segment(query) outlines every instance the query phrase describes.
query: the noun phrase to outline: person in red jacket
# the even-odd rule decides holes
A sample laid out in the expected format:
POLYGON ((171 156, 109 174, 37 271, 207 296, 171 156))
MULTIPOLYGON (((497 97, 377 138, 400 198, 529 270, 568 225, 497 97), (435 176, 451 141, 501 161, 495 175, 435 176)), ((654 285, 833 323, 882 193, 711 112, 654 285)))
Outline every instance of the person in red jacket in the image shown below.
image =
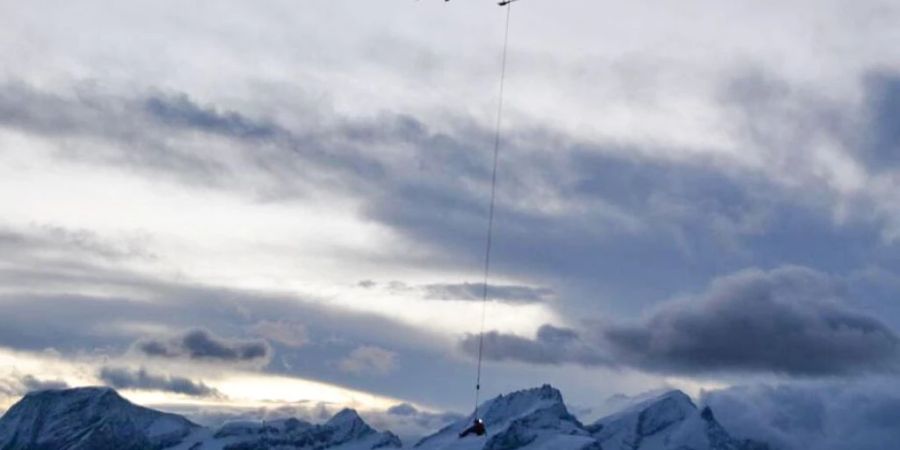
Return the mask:
POLYGON ((462 438, 469 436, 470 434, 474 434, 478 436, 482 436, 486 434, 486 428, 484 423, 481 419, 475 418, 473 425, 468 428, 459 434, 459 437, 462 438))

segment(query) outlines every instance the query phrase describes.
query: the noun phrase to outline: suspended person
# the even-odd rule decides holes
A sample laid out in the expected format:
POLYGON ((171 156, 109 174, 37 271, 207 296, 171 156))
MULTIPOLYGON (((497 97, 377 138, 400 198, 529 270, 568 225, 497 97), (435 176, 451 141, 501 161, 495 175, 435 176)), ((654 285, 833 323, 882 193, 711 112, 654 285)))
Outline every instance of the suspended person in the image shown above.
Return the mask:
POLYGON ((459 434, 459 438, 464 438, 472 434, 479 436, 484 436, 486 433, 486 428, 484 422, 480 419, 476 418, 471 426, 459 434))

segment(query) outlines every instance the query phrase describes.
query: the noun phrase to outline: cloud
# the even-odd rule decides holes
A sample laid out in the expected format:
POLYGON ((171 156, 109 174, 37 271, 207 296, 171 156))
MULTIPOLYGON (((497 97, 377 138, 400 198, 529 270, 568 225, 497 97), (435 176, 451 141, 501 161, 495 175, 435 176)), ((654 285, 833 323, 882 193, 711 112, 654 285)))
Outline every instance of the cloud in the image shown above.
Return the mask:
POLYGON ((398 434, 404 442, 415 442, 424 436, 442 428, 448 424, 465 418, 461 414, 446 412, 437 413, 421 410, 408 403, 400 403, 389 408, 382 413, 369 413, 365 415, 365 419, 378 429, 388 429, 398 434))
MULTIPOLYGON (((762 145, 750 138, 777 134, 748 128, 770 115, 781 129, 814 130, 771 146, 778 155, 794 155, 771 175, 728 157, 686 158, 692 152, 704 154, 705 150, 576 139, 536 121, 510 131, 509 147, 517 156, 505 162, 498 206, 497 251, 504 271, 525 278, 574 277, 579 285, 616 286, 623 284, 621 273, 631 274, 646 269, 658 272, 657 296, 687 279, 714 272, 709 256, 747 257, 752 251, 746 241, 776 227, 779 208, 807 207, 820 214, 815 225, 827 232, 833 216, 821 205, 833 199, 827 182, 790 179, 793 186, 808 186, 799 195, 781 181, 800 171, 793 162, 809 159, 806 152, 780 151, 785 148, 806 148, 807 135, 817 136, 834 128, 828 118, 834 108, 793 96, 778 95, 789 81, 741 75, 724 83, 729 94, 718 100, 728 111, 739 110, 734 122, 756 153, 762 145), (645 258, 629 258, 637 245, 645 258), (681 154, 672 160, 658 155, 681 154)), ((335 117, 334 123, 291 122, 291 128, 251 109, 230 108, 181 92, 150 92, 124 97, 89 89, 66 94, 13 83, 7 87, 9 111, 35 111, 10 115, 9 126, 52 137, 56 128, 65 136, 97 136, 114 141, 113 150, 77 152, 85 161, 118 164, 191 183, 209 183, 271 201, 338 192, 359 200, 361 215, 397 231, 430 255, 416 262, 435 267, 468 264, 483 239, 483 217, 490 178, 488 154, 474 151, 490 133, 470 117, 455 116, 438 124, 400 114, 385 113, 370 119, 335 117), (153 152, 122 144, 127 138, 147 143, 153 152), (206 153, 194 143, 198 135, 213 140, 206 153), (117 120, 121 116, 133 117, 134 123, 117 120), (404 151, 380 152, 382 146, 404 151)), ((521 293, 527 301, 546 297, 543 292, 521 293)), ((796 243, 797 254, 819 242, 796 243)), ((409 262, 408 254, 389 256, 409 262)), ((433 298, 448 298, 447 293, 435 292, 433 298)), ((461 286, 453 295, 466 294, 467 288, 461 286)), ((829 172, 812 166, 807 172, 829 172)), ((497 298, 517 301, 500 292, 497 298)), ((795 232, 798 239, 810 239, 801 232, 795 232)), ((643 285, 635 289, 650 290, 655 287, 643 285)))
POLYGON ((789 450, 815 449, 820 450, 880 450, 892 447, 900 438, 900 392, 894 379, 872 378, 853 383, 795 383, 772 385, 739 386, 727 389, 710 391, 703 394, 702 402, 711 406, 720 422, 732 433, 742 438, 750 437, 767 442, 774 448, 789 450))
MULTIPOLYGON (((120 246, 92 234, 82 235, 77 231, 43 227, 13 228, 0 226, 0 248, 8 264, 0 265, 0 300, 4 314, 0 314, 0 345, 16 349, 38 351, 52 346, 64 353, 112 349, 123 350, 149 334, 148 329, 192 329, 198 326, 211 330, 241 329, 247 337, 254 335, 296 348, 316 334, 334 335, 334 330, 341 330, 341 335, 369 341, 431 342, 435 340, 432 334, 383 315, 335 308, 317 301, 315 296, 270 293, 191 283, 132 269, 121 261, 123 253, 115 250, 120 246), (375 320, 389 326, 369 327, 375 320), (302 318, 303 322, 288 318, 302 318), (113 255, 110 262, 106 255, 113 255)), ((161 354, 187 352, 169 338, 147 339, 149 351, 161 354)))
MULTIPOLYGON (((375 159, 359 152, 355 146, 339 146, 327 138, 327 132, 308 130, 294 132, 267 119, 201 102, 182 92, 165 92, 150 90, 135 94, 123 95, 76 83, 71 89, 43 90, 24 82, 0 82, 0 125, 50 139, 83 140, 95 142, 90 149, 63 153, 57 156, 77 161, 128 168, 147 175, 160 176, 189 185, 203 185, 249 192, 260 195, 297 197, 310 188, 309 182, 314 178, 319 182, 341 178, 332 187, 340 186, 345 180, 380 178, 382 167, 375 159), (207 142, 207 151, 191 143, 199 138, 207 142), (258 174, 263 174, 274 183, 259 184, 258 174)), ((357 126, 360 130, 388 123, 357 126)), ((329 131, 350 133, 353 129, 329 131)))
POLYGON ((185 94, 167 96, 154 96, 144 99, 140 106, 148 115, 165 124, 177 128, 197 129, 216 134, 220 134, 241 139, 250 139, 273 138, 286 133, 284 129, 272 123, 265 121, 254 120, 234 111, 223 111, 211 106, 204 107, 196 103, 185 94))
POLYGON ((894 331, 875 316, 849 308, 840 298, 840 291, 834 280, 824 274, 800 267, 784 267, 770 271, 748 270, 715 280, 702 296, 668 302, 655 309, 649 316, 635 324, 616 324, 602 330, 602 336, 620 362, 652 370, 686 373, 725 371, 769 372, 812 376, 852 374, 876 371, 892 371, 897 369, 900 341, 894 331))
POLYGON ((183 377, 152 374, 142 368, 136 371, 124 368, 102 367, 98 375, 101 380, 112 388, 121 389, 161 391, 199 397, 221 397, 220 392, 199 381, 194 381, 183 377))
MULTIPOLYGON (((498 301, 515 304, 546 303, 554 297, 554 293, 550 288, 510 285, 496 285, 490 284, 488 288, 488 299, 498 301)), ((452 300, 481 301, 484 287, 484 283, 461 283, 459 284, 431 284, 423 286, 427 299, 440 300, 452 300)))
POLYGON ((156 257, 145 249, 142 237, 134 236, 129 239, 104 239, 94 232, 84 229, 73 229, 49 225, 33 225, 24 230, 0 225, 0 248, 8 258, 18 258, 20 263, 39 260, 46 264, 60 258, 70 257, 105 262, 111 261, 119 263, 129 259, 151 260, 156 257))
MULTIPOLYGON (((509 334, 504 334, 493 331, 485 333, 483 347, 484 357, 490 360, 505 361, 518 361, 535 364, 551 364, 555 365, 573 363, 587 366, 610 365, 611 361, 600 351, 594 346, 584 342, 575 330, 548 325, 544 325, 538 329, 535 339, 509 334)), ((467 335, 461 342, 462 350, 471 355, 477 355, 480 339, 478 335, 467 335)))
POLYGON ((374 346, 362 346, 355 349, 346 357, 338 362, 338 367, 344 372, 356 375, 385 375, 392 372, 396 365, 397 353, 374 346))
POLYGON ((165 339, 143 339, 136 342, 134 347, 141 353, 150 357, 171 358, 182 358, 200 361, 229 362, 264 364, 271 359, 271 349, 266 341, 260 340, 246 340, 226 339, 219 337, 204 329, 192 329, 175 338, 165 339))
POLYGON ((869 75, 866 80, 866 122, 864 141, 862 147, 863 157, 874 170, 880 170, 896 168, 900 165, 900 128, 895 119, 900 112, 900 74, 881 72, 869 75))
POLYGON ((58 389, 65 389, 69 387, 67 382, 60 380, 54 380, 40 379, 30 374, 23 375, 15 373, 9 376, 0 378, 0 395, 15 397, 20 396, 35 391, 58 389))
POLYGON ((403 403, 392 406, 387 411, 388 415, 389 414, 401 416, 411 416, 417 414, 419 411, 412 405, 408 403, 403 403))
MULTIPOLYGON (((384 284, 384 288, 392 294, 399 293, 420 295, 426 300, 455 301, 482 301, 485 283, 438 283, 418 285, 410 285, 402 281, 394 280, 384 284)), ((551 288, 520 285, 506 285, 488 284, 487 301, 494 301, 514 305, 524 305, 550 302, 556 297, 555 293, 551 288)), ((357 283, 360 288, 371 289, 379 286, 377 282, 368 280, 357 283)))
MULTIPOLYGON (((895 332, 875 316, 851 308, 840 298, 841 292, 836 282, 826 275, 806 268, 788 266, 769 271, 747 270, 714 280, 702 295, 663 302, 644 318, 632 323, 602 323, 584 332, 544 325, 534 339, 492 332, 485 334, 484 354, 488 359, 521 361, 536 364, 623 365, 659 373, 698 374, 717 372, 754 372, 809 376, 852 375, 870 372, 892 372, 898 369, 900 342, 895 332)), ((477 354, 478 336, 470 335, 461 342, 462 348, 469 354, 477 354)))
POLYGON ((268 341, 275 342, 291 347, 297 348, 306 345, 309 341, 308 332, 306 326, 300 323, 283 321, 274 321, 264 320, 251 327, 251 331, 268 341))

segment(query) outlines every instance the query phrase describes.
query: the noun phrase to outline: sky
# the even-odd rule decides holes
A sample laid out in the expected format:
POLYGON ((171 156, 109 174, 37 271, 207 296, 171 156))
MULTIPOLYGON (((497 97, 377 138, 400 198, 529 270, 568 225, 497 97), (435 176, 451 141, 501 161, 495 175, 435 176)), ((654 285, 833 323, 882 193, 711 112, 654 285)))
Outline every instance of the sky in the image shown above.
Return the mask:
MULTIPOLYGON (((197 2, 0 1, 0 390, 0 410, 33 388, 106 384, 138 402, 184 411, 211 421, 243 415, 295 413, 315 418, 344 405, 359 408, 373 421, 415 435, 471 409, 481 311, 480 292, 505 10, 486 0, 197 2)), ((483 397, 550 382, 561 389, 579 418, 598 418, 618 400, 674 387, 726 411, 757 411, 731 415, 734 429, 801 447, 809 435, 828 440, 855 402, 872 408, 874 416, 900 408, 900 389, 894 387, 900 360, 900 46, 900 6, 892 1, 652 1, 522 0, 513 4, 486 325, 483 397), (776 407, 807 411, 810 399, 820 406, 810 421, 764 426, 776 407)), ((874 433, 820 443, 819 448, 866 448, 864 440, 896 425, 882 422, 874 433)))

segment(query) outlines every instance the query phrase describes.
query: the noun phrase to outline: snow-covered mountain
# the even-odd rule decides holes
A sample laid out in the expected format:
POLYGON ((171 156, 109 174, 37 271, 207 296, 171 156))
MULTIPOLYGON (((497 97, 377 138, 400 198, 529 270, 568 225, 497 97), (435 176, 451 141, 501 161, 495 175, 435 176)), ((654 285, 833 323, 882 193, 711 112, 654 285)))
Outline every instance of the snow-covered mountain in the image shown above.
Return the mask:
POLYGON ((274 449, 297 450, 327 449, 346 450, 368 450, 403 447, 400 438, 389 432, 378 432, 365 423, 355 410, 344 409, 324 424, 316 425, 296 419, 261 422, 236 422, 227 424, 215 431, 207 429, 198 430, 171 450, 257 450, 274 449))
POLYGON ((568 412, 559 391, 545 384, 542 388, 520 391, 490 400, 479 408, 478 415, 484 419, 488 432, 486 436, 460 439, 457 434, 471 424, 472 417, 453 424, 419 442, 416 447, 421 450, 687 450, 767 450, 769 446, 760 443, 735 439, 718 423, 709 408, 699 410, 687 395, 679 391, 674 391, 631 407, 586 427, 568 412))
POLYGON ((8 411, 0 420, 0 450, 256 450, 269 449, 304 450, 308 449, 365 450, 402 447, 399 438, 388 432, 380 433, 368 426, 355 411, 347 409, 340 412, 324 424, 316 425, 295 419, 266 422, 241 422, 229 423, 217 430, 201 427, 178 415, 165 413, 134 405, 109 388, 79 388, 75 389, 41 391, 28 394, 8 411))
MULTIPOLYGON (((322 425, 295 419, 259 422, 233 422, 216 429, 199 427, 181 416, 163 413, 134 405, 106 387, 35 392, 27 395, 0 419, 0 450, 264 450, 371 450, 403 447, 395 434, 373 430, 354 410, 344 409, 322 425)), ((568 412, 560 392, 549 385, 499 396, 484 403, 478 408, 477 416, 483 419, 487 428, 486 436, 460 438, 459 433, 471 425, 473 417, 458 421, 415 444, 417 450, 766 450, 768 445, 752 441, 735 439, 718 423, 709 408, 698 409, 687 395, 674 391, 631 407, 586 426, 568 412)))
POLYGON ((435 434, 421 440, 415 447, 422 450, 471 450, 554 449, 577 450, 599 449, 595 440, 580 422, 568 412, 560 392, 547 384, 539 388, 520 391, 497 397, 482 404, 478 409, 478 416, 484 420, 488 433, 482 437, 472 436, 460 439, 458 434, 471 425, 473 420, 471 416, 448 426, 435 434))
POLYGON ((717 422, 711 410, 707 407, 699 410, 687 395, 679 391, 672 391, 656 398, 638 404, 618 413, 606 417, 587 427, 605 450, 767 450, 769 446, 753 441, 735 439, 717 422))
POLYGON ((49 390, 30 393, 11 408, 0 420, 0 450, 95 450, 102 449, 135 450, 161 449, 177 443, 199 427, 179 415, 164 413, 132 404, 110 388, 81 388, 65 390, 49 390))

